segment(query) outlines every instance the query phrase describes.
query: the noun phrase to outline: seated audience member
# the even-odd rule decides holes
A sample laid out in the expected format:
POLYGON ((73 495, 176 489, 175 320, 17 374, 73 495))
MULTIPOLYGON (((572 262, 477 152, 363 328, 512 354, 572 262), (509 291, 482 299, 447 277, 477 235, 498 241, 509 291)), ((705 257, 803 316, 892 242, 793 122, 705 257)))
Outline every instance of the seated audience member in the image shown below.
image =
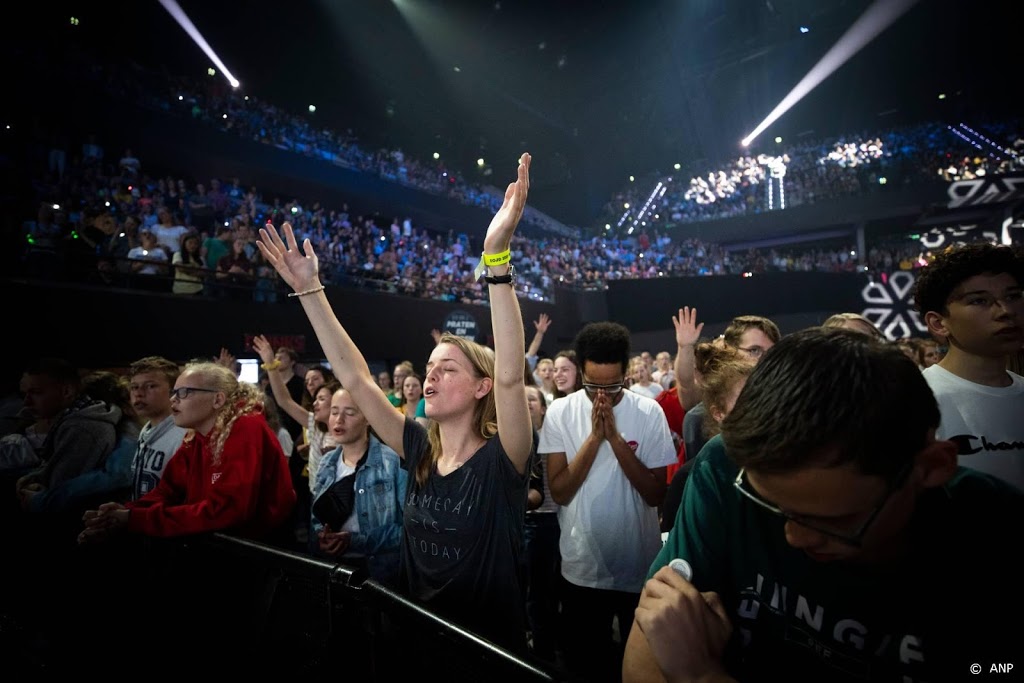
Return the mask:
POLYGON ((80 542, 102 539, 109 532, 121 529, 150 536, 169 537, 215 531, 230 531, 249 538, 269 540, 291 513, 295 500, 286 462, 277 439, 263 417, 262 395, 255 386, 239 382, 231 370, 210 361, 186 365, 170 395, 175 424, 190 430, 153 490, 127 505, 111 502, 85 514, 85 528, 79 537, 80 542))
POLYGON ((1024 490, 1024 377, 1007 370, 1007 360, 1020 351, 1024 341, 1024 256, 1010 248, 982 243, 947 249, 922 270, 915 286, 915 303, 933 336, 947 341, 948 352, 940 362, 929 367, 923 373, 937 400, 942 417, 938 435, 957 444, 961 464, 1002 478, 1024 490))
POLYGON ((853 681, 948 680, 964 676, 973 662, 1012 661, 1019 650, 1019 638, 997 616, 1019 614, 1023 605, 1019 584, 1020 534, 1008 533, 1005 524, 1024 518, 1024 494, 995 477, 957 466, 955 444, 934 439, 940 410, 920 370, 897 349, 848 330, 813 328, 785 337, 755 368, 721 430, 698 457, 685 488, 679 520, 651 568, 629 638, 623 673, 625 681, 853 681), (936 572, 953 558, 963 558, 952 572, 936 572), (678 557, 689 565, 676 570, 668 564, 678 557))
POLYGON ((329 432, 338 446, 325 455, 318 470, 313 491, 312 525, 322 554, 350 565, 365 567, 371 577, 390 585, 396 584, 398 579, 403 507, 407 483, 407 473, 401 466, 398 455, 371 433, 367 420, 346 390, 340 389, 333 394, 330 410, 329 432))

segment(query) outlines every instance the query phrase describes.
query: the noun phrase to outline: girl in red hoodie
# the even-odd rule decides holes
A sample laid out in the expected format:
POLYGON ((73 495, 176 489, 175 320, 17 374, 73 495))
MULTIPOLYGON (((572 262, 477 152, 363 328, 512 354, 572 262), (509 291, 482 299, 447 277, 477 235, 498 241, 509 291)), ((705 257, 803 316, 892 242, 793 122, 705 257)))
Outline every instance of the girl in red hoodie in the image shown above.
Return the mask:
POLYGON ((264 418, 262 393, 254 386, 239 382, 233 372, 219 364, 204 362, 189 364, 179 377, 172 392, 172 414, 176 425, 190 429, 181 446, 169 462, 158 485, 145 496, 126 505, 107 503, 85 514, 85 529, 79 537, 80 542, 96 540, 117 528, 161 538, 216 531, 229 531, 248 538, 265 539, 288 519, 296 499, 289 476, 287 462, 277 439, 264 418))

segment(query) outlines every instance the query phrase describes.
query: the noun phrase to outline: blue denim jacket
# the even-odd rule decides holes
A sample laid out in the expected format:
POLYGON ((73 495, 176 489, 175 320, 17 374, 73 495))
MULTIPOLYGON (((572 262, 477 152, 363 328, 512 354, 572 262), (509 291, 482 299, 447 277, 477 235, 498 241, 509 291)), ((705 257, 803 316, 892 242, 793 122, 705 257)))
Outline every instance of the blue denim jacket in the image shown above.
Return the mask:
MULTIPOLYGON (((391 580, 397 577, 399 565, 399 550, 403 529, 403 507, 407 484, 407 472, 401 468, 398 454, 371 435, 369 439, 366 463, 355 474, 355 513, 358 517, 360 531, 352 536, 349 551, 365 555, 369 572, 373 578, 391 580)), ((314 501, 336 481, 337 464, 343 449, 339 446, 325 455, 318 469, 312 495, 314 501)), ((313 533, 319 533, 324 524, 312 514, 313 533)))

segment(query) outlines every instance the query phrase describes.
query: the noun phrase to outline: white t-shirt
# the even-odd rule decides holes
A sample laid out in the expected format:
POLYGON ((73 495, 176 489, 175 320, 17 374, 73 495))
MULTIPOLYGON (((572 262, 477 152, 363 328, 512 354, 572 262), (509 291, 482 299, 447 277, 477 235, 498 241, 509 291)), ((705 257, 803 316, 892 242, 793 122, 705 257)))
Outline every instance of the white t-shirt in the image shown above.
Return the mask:
POLYGON ((663 387, 659 384, 653 382, 645 387, 638 384, 634 384, 628 388, 629 390, 637 394, 653 399, 657 397, 663 390, 663 387))
MULTIPOLYGON (((641 591, 649 568, 661 546, 660 531, 657 509, 648 505, 632 485, 622 470, 609 443, 605 441, 600 446, 590 471, 569 504, 559 508, 558 516, 561 529, 560 544, 563 576, 572 583, 580 586, 637 593, 641 591)), ((622 399, 613 409, 617 429, 633 449, 640 461, 649 469, 663 467, 676 462, 676 454, 662 409, 654 400, 624 390, 622 399)), ((564 452, 568 463, 572 463, 592 429, 592 402, 585 391, 578 391, 552 403, 548 410, 540 436, 538 452, 542 454, 564 452)))
POLYGON ((282 427, 277 431, 276 435, 284 453, 286 458, 290 457, 291 454, 294 447, 294 441, 287 429, 282 427))
MULTIPOLYGON (((346 464, 343 457, 338 457, 336 469, 335 482, 339 481, 344 477, 354 473, 355 468, 346 464)), ((353 508, 353 512, 338 531, 347 531, 353 534, 359 533, 359 522, 358 515, 353 508)))
POLYGON ((172 254, 181 250, 181 240, 183 236, 189 232, 187 227, 181 225, 169 226, 165 226, 161 224, 156 224, 150 229, 157 238, 158 243, 166 246, 172 254))
MULTIPOLYGON (((155 263, 160 262, 166 263, 168 260, 167 255, 163 250, 158 248, 151 251, 143 249, 141 246, 132 248, 127 255, 128 260, 135 260, 146 261, 155 263)), ((144 275, 157 275, 159 274, 157 265, 146 265, 137 271, 137 274, 144 275)))
POLYGON ((938 401, 941 417, 937 438, 953 440, 958 446, 960 464, 998 477, 1024 490, 1024 377, 1008 372, 1013 384, 1006 387, 992 387, 978 384, 962 378, 934 364, 922 373, 938 401))

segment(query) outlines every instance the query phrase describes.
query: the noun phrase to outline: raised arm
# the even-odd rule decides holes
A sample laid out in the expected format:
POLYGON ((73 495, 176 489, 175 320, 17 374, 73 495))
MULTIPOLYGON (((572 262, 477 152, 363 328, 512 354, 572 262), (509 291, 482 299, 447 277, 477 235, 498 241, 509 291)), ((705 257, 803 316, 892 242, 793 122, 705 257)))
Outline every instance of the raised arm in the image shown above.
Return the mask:
POLYGON ((551 323, 551 319, 547 314, 541 313, 537 321, 534 321, 536 332, 530 345, 525 354, 528 358, 536 356, 539 351, 544 336, 551 323))
POLYGON ((297 245, 291 225, 287 222, 282 225, 283 240, 271 223, 260 230, 261 239, 256 242, 266 260, 295 292, 294 296, 298 297, 337 378, 350 393, 380 439, 400 456, 404 457, 403 436, 405 417, 394 408, 374 381, 365 359, 337 318, 328 301, 318 277, 318 259, 309 240, 305 240, 301 251, 297 245))
MULTIPOLYGON (((495 378, 494 386, 499 438, 505 451, 518 472, 526 472, 533 441, 532 425, 527 404, 524 377, 525 339, 521 312, 514 285, 489 283, 493 335, 495 340, 495 378)), ((484 240, 484 254, 498 255, 507 250, 524 209, 529 185, 530 154, 524 153, 520 158, 517 181, 508 185, 502 206, 491 221, 484 240)), ((496 277, 505 276, 509 271, 510 265, 489 266, 490 275, 496 277)))
POLYGON ((679 311, 678 316, 673 316, 672 321, 675 328, 677 347, 677 351, 674 370, 675 370, 678 399, 683 409, 687 411, 699 402, 700 398, 695 381, 695 348, 704 324, 696 324, 696 308, 683 307, 679 311))
POLYGON ((274 369, 275 357, 275 352, 269 341, 262 335, 256 335, 251 342, 267 369, 267 373, 272 392, 278 407, 298 423, 304 427, 308 424, 309 412, 293 399, 287 387, 286 382, 279 369, 274 369))

